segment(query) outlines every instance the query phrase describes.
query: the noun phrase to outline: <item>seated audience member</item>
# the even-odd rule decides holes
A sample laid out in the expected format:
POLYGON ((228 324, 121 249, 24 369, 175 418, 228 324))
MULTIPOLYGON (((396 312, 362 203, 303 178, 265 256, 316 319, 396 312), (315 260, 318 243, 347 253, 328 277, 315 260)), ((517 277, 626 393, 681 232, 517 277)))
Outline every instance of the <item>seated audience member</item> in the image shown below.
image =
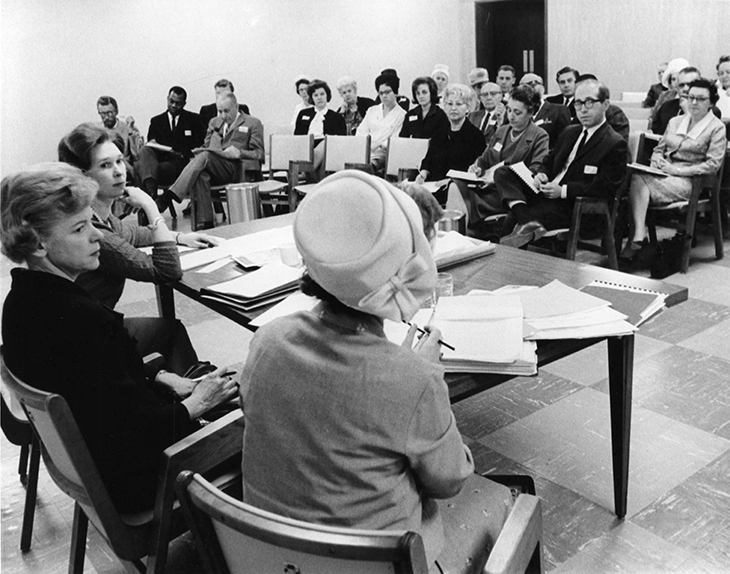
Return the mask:
MULTIPOLYGON (((407 113, 410 108, 410 101, 405 95, 396 94, 396 100, 399 106, 403 108, 407 113)), ((392 68, 386 68, 379 73, 384 74, 389 74, 395 76, 398 80, 400 82, 396 69, 392 68)), ((376 95, 375 103, 376 105, 380 103, 380 99, 379 95, 376 95)))
POLYGON ((468 186, 465 181, 456 180, 450 185, 447 207, 458 209, 467 214, 467 223, 471 234, 479 235, 480 224, 486 216, 506 212, 506 207, 502 204, 494 184, 494 172, 497 166, 504 164, 508 166, 523 162, 534 175, 549 151, 549 138, 546 132, 535 124, 532 119, 535 111, 540 104, 540 96, 528 85, 520 85, 512 90, 507 105, 507 113, 509 124, 498 128, 489 146, 479 158, 468 169, 482 179, 480 187, 468 186))
MULTIPOLYGON (((260 328, 254 335, 242 377, 242 405, 246 419, 243 442, 243 502, 276 514, 323 525, 382 530, 410 530, 422 536, 429 566, 443 572, 460 570, 466 557, 455 557, 453 539, 470 536, 469 526, 442 519, 436 500, 454 498, 473 473, 472 455, 461 439, 451 409, 439 359, 438 330, 426 325, 426 333, 412 349, 413 327, 402 346, 389 342, 383 331, 384 318, 399 322, 410 319, 435 287, 436 268, 417 205, 405 192, 362 172, 343 171, 326 178, 297 208, 293 235, 306 267, 301 290, 320 299, 314 309, 277 319, 260 328)), ((494 485, 484 479, 482 493, 487 496, 482 518, 490 524, 494 506, 505 505, 503 495, 495 496, 494 485)), ((496 512, 501 521, 509 511, 510 503, 496 512)))
POLYGON ((357 82, 352 78, 348 76, 343 76, 337 82, 336 86, 343 103, 338 112, 343 118, 346 123, 346 135, 355 135, 356 130, 362 121, 368 109, 376 104, 372 99, 358 96, 357 82))
MULTIPOLYGON (((684 115, 687 109, 687 100, 681 97, 688 93, 690 84, 695 80, 701 78, 701 72, 695 67, 690 66, 684 68, 678 72, 676 83, 677 98, 667 101, 658 109, 651 126, 651 130, 654 134, 661 135, 665 133, 670 120, 674 117, 684 115)), ((721 112, 713 103, 710 110, 716 117, 721 118, 721 112)))
POLYGON ((452 169, 464 171, 479 157, 485 148, 484 138, 478 128, 465 119, 471 107, 475 106, 475 98, 472 89, 462 84, 450 84, 443 93, 443 104, 449 124, 448 130, 435 133, 429 144, 428 150, 422 162, 416 182, 421 184, 425 181, 438 181, 447 177, 447 172, 452 169))
POLYGON ((126 329, 121 316, 98 301, 74 282, 81 274, 98 268, 102 232, 92 225, 92 202, 98 185, 73 166, 62 163, 33 165, 3 179, 1 186, 2 224, 2 252, 12 260, 28 267, 12 269, 12 285, 4 304, 2 320, 3 357, 10 371, 27 384, 44 391, 61 394, 67 402, 113 502, 119 512, 136 512, 153 508, 163 450, 199 428, 198 417, 236 395, 236 382, 223 375, 225 368, 215 370, 198 382, 162 371, 146 375, 139 344, 126 329))
POLYGON ((568 107, 571 119, 571 123, 576 117, 576 111, 573 103, 577 80, 579 76, 579 72, 575 69, 569 66, 565 66, 558 71, 556 75, 556 81, 559 87, 561 93, 556 95, 546 97, 545 100, 550 103, 564 105, 568 107))
POLYGON ((502 102, 506 102, 508 100, 510 92, 514 86, 516 79, 516 71, 511 65, 501 65, 498 71, 496 82, 499 86, 502 93, 502 102))
POLYGON ((450 71, 448 66, 443 64, 436 64, 431 74, 432 79, 435 81, 438 89, 439 103, 442 98, 442 93, 449 83, 450 79, 450 71))
MULTIPOLYGON (((210 121, 217 116, 216 102, 200 107, 199 115, 204 126, 207 128, 210 121)), ((232 82, 226 79, 220 79, 214 85, 215 95, 216 101, 220 95, 227 92, 233 93, 235 91, 232 82)), ((245 104, 239 104, 239 110, 247 114, 250 114, 249 107, 245 104)))
POLYGON ((420 77, 412 82, 412 88, 413 102, 417 105, 407 113, 400 132, 399 137, 408 138, 431 139, 436 133, 443 132, 449 129, 449 122, 443 109, 438 106, 438 89, 434 80, 429 77, 420 77))
POLYGON ((665 102, 678 98, 677 88, 678 74, 681 69, 689 67, 689 63, 683 58, 674 59, 669 62, 661 80, 663 86, 668 88, 660 94, 651 112, 648 124, 648 129, 650 129, 658 111, 665 102))
POLYGON ((133 169, 143 145, 144 141, 135 125, 135 121, 132 116, 122 117, 118 116, 118 106, 115 98, 108 96, 101 96, 97 101, 97 111, 102 121, 100 125, 119 134, 123 143, 123 154, 129 180, 132 181, 134 173, 133 169))
MULTIPOLYGON (((628 143, 630 130, 630 123, 624 111, 618 106, 610 102, 605 115, 607 123, 628 143)), ((596 76, 592 74, 581 74, 578 78, 578 83, 587 80, 597 80, 596 76)), ((577 117, 571 122, 576 125, 581 124, 577 117)))
POLYGON ((467 119, 482 132, 486 145, 488 145, 497 129, 507 121, 505 104, 501 100, 501 90, 496 83, 488 82, 482 85, 479 97, 481 109, 469 113, 467 119))
POLYGON ((314 165, 317 169, 321 164, 324 157, 324 147, 322 143, 326 135, 346 135, 347 129, 344 118, 336 112, 328 108, 328 104, 332 96, 331 90, 327 83, 321 80, 315 79, 309 84, 308 91, 310 99, 313 103, 313 107, 305 109, 300 112, 295 125, 294 135, 314 134, 314 165))
POLYGON ((375 80, 375 87, 382 102, 369 108, 362 122, 355 131, 358 136, 371 135, 371 154, 370 161, 377 173, 384 169, 389 137, 400 133, 406 113, 397 103, 397 96, 400 84, 398 77, 391 74, 381 74, 375 80))
POLYGON ((300 112, 304 109, 312 107, 312 103, 308 93, 308 88, 311 80, 307 77, 302 75, 295 78, 295 85, 296 91, 302 101, 297 104, 294 109, 294 114, 290 124, 294 126, 298 117, 300 112))
POLYGON ((122 295, 126 279, 144 282, 164 283, 179 280, 182 276, 177 246, 204 247, 218 243, 218 238, 198 233, 171 233, 154 200, 138 188, 126 186, 125 165, 122 160, 122 142, 117 134, 90 124, 81 124, 62 139, 58 146, 58 160, 70 164, 80 169, 97 183, 98 191, 92 201, 92 224, 101 231, 99 266, 96 270, 83 273, 76 282, 92 295, 110 308, 114 308, 122 295), (118 199, 144 211, 151 224, 147 226, 139 226, 128 218, 121 222, 111 211, 113 202, 118 199), (152 254, 148 255, 138 248, 152 246, 152 254))
POLYGON ((219 96, 217 102, 218 116, 210 122, 203 147, 194 150, 195 156, 170 188, 170 192, 179 198, 189 198, 195 202, 196 221, 192 222, 194 230, 205 229, 214 227, 214 217, 210 185, 219 185, 231 183, 237 178, 239 169, 238 160, 249 159, 264 163, 264 139, 263 127, 260 120, 239 111, 235 93, 227 92, 219 96))
POLYGON ((653 108, 661 94, 668 89, 662 82, 663 75, 667 68, 669 62, 663 62, 657 67, 658 81, 657 83, 651 85, 645 98, 642 103, 642 107, 647 108, 653 108))
MULTIPOLYGON (((167 111, 151 119, 147 137, 148 144, 141 149, 136 167, 137 180, 144 191, 153 198, 157 198, 158 184, 167 185, 175 181, 193 155, 193 149, 201 145, 205 137, 206 129, 200 119, 199 115, 185 110, 187 94, 183 88, 174 85, 169 91, 167 98, 167 111), (172 151, 163 151, 150 146, 149 143, 172 147, 172 151)), ((164 210, 167 206, 167 199, 163 199, 160 206, 164 210)))
POLYGON ((554 147, 557 138, 564 128, 570 124, 570 114, 567 107, 561 104, 552 104, 543 99, 544 89, 542 78, 535 74, 529 73, 524 75, 520 81, 520 85, 528 85, 533 88, 536 93, 540 98, 540 102, 534 112, 532 118, 536 126, 540 127, 548 134, 550 143, 550 150, 554 147))
POLYGON ((716 67, 718 79, 717 83, 719 100, 716 105, 721 113, 721 118, 724 123, 730 124, 730 55, 723 55, 720 58, 716 67))
MULTIPOLYGON (((488 71, 484 68, 475 68, 469 72, 468 76, 469 84, 474 91, 477 98, 478 99, 481 93, 481 90, 484 85, 489 82, 489 76, 488 71)), ((478 101, 477 110, 483 109, 480 101, 478 101)))
POLYGON ((723 162, 727 144, 724 124, 711 113, 711 108, 716 102, 718 97, 716 85, 708 79, 700 78, 690 82, 688 93, 683 93, 680 97, 687 109, 687 113, 670 120, 666 131, 654 150, 651 160, 651 166, 665 172, 667 177, 641 173, 633 173, 629 195, 634 236, 621 253, 622 259, 633 259, 647 243, 646 214, 649 204, 665 204, 689 199, 692 189, 692 176, 717 172, 723 162))
POLYGON ((573 102, 580 120, 581 126, 568 126, 558 138, 555 147, 546 157, 539 168, 533 182, 539 193, 535 193, 508 167, 497 168, 494 178, 502 203, 509 207, 512 219, 518 223, 511 234, 502 238, 501 243, 518 247, 543 236, 547 229, 570 227, 574 198, 581 196, 611 198, 625 179, 628 148, 626 141, 614 131, 606 121, 605 115, 608 108, 610 93, 606 86, 595 80, 586 80, 577 85, 573 102))

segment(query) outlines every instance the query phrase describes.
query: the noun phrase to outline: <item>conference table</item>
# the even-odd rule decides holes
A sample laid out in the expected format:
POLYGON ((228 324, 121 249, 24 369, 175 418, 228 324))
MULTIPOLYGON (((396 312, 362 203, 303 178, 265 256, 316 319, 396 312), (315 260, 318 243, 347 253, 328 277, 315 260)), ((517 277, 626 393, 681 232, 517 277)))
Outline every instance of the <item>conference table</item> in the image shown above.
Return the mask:
MULTIPOLYGON (((493 254, 452 266, 448 270, 454 278, 454 294, 464 294, 474 289, 494 290, 506 285, 544 285, 556 279, 567 285, 578 289, 597 280, 650 290, 666 294, 665 304, 670 307, 688 299, 687 288, 611 270, 504 246, 497 245, 493 254)), ((634 334, 590 339, 537 341, 538 368, 605 340, 607 344, 615 514, 621 519, 625 516, 627 506, 633 375, 634 334)), ((181 280, 170 285, 158 286, 157 292, 160 315, 168 317, 175 317, 174 290, 202 304, 242 326, 254 330, 250 322, 268 308, 245 312, 201 296, 201 289, 240 276, 243 271, 233 261, 209 273, 186 272, 181 280)), ((446 375, 451 403, 455 403, 475 394, 504 383, 515 377, 508 375, 459 373, 446 375)), ((231 238, 292 224, 294 215, 289 214, 216 228, 212 233, 222 237, 231 238)))

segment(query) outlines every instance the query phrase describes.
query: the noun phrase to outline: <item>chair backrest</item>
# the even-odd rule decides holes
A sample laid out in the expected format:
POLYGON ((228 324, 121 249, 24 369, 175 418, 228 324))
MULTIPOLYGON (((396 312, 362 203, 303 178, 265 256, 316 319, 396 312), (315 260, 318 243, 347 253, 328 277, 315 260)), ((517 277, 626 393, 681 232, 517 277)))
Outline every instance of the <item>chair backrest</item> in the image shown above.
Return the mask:
POLYGON ((370 146, 371 136, 347 136, 325 135, 325 171, 329 173, 339 171, 345 169, 345 163, 370 163, 370 146))
POLYGON ((642 132, 639 136, 638 146, 637 147, 636 162, 645 165, 649 165, 653 151, 661 137, 655 134, 644 132, 642 132))
POLYGON ((272 134, 270 137, 270 159, 269 166, 271 175, 275 171, 284 171, 288 170, 290 161, 313 161, 313 135, 292 135, 272 134))
POLYGON ((385 172, 386 176, 397 176, 400 169, 420 169, 420 165, 428 150, 429 139, 406 138, 390 137, 389 142, 386 163, 386 168, 385 172))
POLYGON ((122 522, 103 483, 73 416, 64 398, 59 395, 42 391, 28 385, 11 373, 5 364, 4 357, 0 357, 0 371, 3 380, 13 396, 19 401, 41 442, 43 460, 52 479, 61 490, 75 500, 112 548, 116 551, 114 542, 118 533, 129 530, 122 522))
POLYGON ((428 570, 423 543, 420 535, 412 532, 359 530, 321 526, 287 518, 261 510, 227 496, 197 474, 187 471, 180 474, 176 488, 198 548, 209 572, 239 574, 254 572, 258 574, 285 573, 352 574, 379 573, 426 574, 428 570))

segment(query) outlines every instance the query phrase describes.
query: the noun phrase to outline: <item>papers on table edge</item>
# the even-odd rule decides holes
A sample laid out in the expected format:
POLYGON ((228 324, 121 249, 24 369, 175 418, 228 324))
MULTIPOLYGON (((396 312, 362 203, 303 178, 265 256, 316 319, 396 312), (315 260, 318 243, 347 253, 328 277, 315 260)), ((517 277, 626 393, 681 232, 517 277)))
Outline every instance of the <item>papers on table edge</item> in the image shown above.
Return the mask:
POLYGON ((613 308, 626 315, 628 322, 638 327, 665 307, 666 294, 630 286, 601 281, 593 281, 592 283, 582 288, 581 291, 609 301, 613 308))

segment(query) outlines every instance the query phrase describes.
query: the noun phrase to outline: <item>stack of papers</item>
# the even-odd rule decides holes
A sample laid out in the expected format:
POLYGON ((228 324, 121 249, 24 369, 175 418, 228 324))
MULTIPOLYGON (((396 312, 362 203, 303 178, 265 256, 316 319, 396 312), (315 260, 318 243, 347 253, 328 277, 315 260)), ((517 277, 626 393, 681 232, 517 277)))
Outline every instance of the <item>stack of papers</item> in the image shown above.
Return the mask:
POLYGON ((609 302, 614 309, 628 316, 627 321, 637 327, 657 313, 665 307, 666 294, 632 287, 599 281, 595 281, 580 290, 584 293, 588 293, 609 302))
POLYGON ((520 297, 513 295, 441 297, 435 310, 421 309, 412 320, 419 325, 431 324, 441 331, 441 339, 455 348, 442 347, 443 354, 442 362, 447 372, 492 373, 518 375, 531 375, 537 372, 536 342, 523 341, 523 311, 520 297))
POLYGON ((496 246, 490 242, 467 237, 455 231, 451 231, 447 232, 439 231, 434 249, 434 259, 439 270, 444 269, 453 265, 488 255, 494 253, 496 246))
POLYGON ((291 291, 296 290, 303 271, 296 267, 291 267, 279 262, 275 262, 242 276, 201 290, 201 296, 208 299, 215 300, 245 311, 249 311, 284 299, 291 291))

